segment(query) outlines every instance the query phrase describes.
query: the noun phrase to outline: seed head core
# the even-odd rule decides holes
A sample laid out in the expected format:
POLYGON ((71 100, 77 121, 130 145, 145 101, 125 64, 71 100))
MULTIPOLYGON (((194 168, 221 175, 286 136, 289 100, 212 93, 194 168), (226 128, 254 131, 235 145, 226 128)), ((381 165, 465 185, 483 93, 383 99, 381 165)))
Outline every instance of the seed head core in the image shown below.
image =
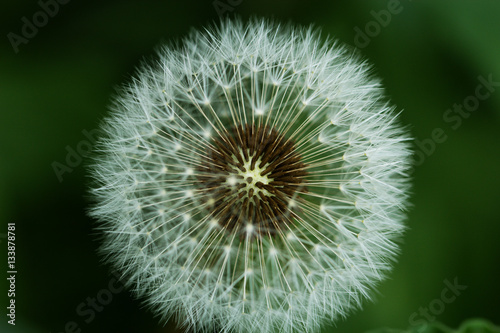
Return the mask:
POLYGON ((218 220, 219 225, 230 231, 244 231, 248 234, 254 232, 271 235, 282 229, 284 223, 288 224, 292 222, 296 212, 297 191, 305 191, 305 181, 303 177, 307 174, 305 170, 306 166, 301 160, 301 156, 296 151, 294 141, 285 137, 276 130, 263 125, 248 125, 244 127, 240 125, 229 132, 224 132, 214 139, 210 151, 201 162, 199 180, 201 181, 204 200, 213 217, 218 220))

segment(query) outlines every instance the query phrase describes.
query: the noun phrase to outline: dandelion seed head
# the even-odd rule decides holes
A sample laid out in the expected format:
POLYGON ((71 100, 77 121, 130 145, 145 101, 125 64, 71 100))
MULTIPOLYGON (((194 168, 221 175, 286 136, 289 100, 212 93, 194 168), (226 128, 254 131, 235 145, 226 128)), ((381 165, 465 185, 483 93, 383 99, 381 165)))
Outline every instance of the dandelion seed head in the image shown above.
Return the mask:
POLYGON ((116 97, 111 115, 106 119, 92 171, 95 182, 92 192, 97 201, 90 213, 100 221, 104 236, 101 252, 125 278, 125 282, 164 322, 174 315, 181 325, 203 332, 316 332, 324 321, 345 317, 370 296, 369 292, 389 271, 398 249, 396 241, 404 230, 405 209, 408 201, 409 137, 396 119, 393 106, 385 99, 379 81, 370 75, 368 65, 339 43, 322 39, 317 30, 255 19, 247 23, 228 19, 216 27, 191 33, 179 47, 165 46, 159 50, 157 61, 142 66, 131 83, 116 97))

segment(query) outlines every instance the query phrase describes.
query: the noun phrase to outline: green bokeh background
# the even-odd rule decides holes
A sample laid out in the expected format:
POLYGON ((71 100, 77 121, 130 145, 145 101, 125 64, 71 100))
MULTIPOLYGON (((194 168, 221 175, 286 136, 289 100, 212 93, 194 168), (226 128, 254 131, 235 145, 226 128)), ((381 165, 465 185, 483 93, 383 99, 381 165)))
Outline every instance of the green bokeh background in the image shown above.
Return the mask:
MULTIPOLYGON (((0 233, 5 233, 8 221, 17 225, 17 326, 6 325, 6 239, 1 237, 0 332, 64 332, 66 323, 74 320, 83 332, 176 332, 174 322, 163 326, 126 291, 118 293, 89 324, 75 310, 88 297, 94 297, 114 279, 96 253, 97 246, 94 222, 85 215, 87 178, 84 165, 80 163, 59 181, 51 165, 56 161, 66 165, 67 146, 75 149, 85 137, 81 131, 94 129, 105 114, 115 87, 126 81, 144 56, 151 56, 160 41, 178 40, 190 30, 219 20, 213 1, 72 1, 60 6, 58 13, 15 53, 7 37, 9 31, 21 35, 22 17, 30 18, 42 8, 35 0, 3 2, 0 17, 2 39, 0 46, 0 233)), ((409 317, 441 296, 445 279, 468 287, 434 319, 453 327, 470 317, 482 317, 500 325, 500 195, 500 86, 454 130, 443 118, 445 111, 474 93, 480 76, 500 83, 500 2, 493 0, 415 0, 400 2, 401 12, 392 16, 390 23, 380 29, 359 52, 375 66, 375 72, 383 79, 388 97, 402 109, 401 120, 421 143, 429 140, 434 129, 441 128, 447 137, 414 169, 413 207, 410 212, 401 255, 390 277, 379 286, 373 302, 366 302, 364 309, 331 326, 325 326, 323 332, 363 332, 381 327, 401 329, 410 326, 409 317)), ((220 0, 232 8, 221 15, 262 16, 304 24, 314 23, 326 33, 355 47, 356 26, 363 30, 374 18, 373 12, 388 9, 388 1, 308 1, 220 0)))

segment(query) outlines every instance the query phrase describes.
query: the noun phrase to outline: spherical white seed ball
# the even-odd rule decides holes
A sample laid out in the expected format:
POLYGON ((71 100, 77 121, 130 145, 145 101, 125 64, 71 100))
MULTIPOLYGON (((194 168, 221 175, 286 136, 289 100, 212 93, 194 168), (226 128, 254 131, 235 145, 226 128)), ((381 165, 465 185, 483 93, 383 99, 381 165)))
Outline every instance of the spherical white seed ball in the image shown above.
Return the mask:
POLYGON ((368 74, 370 67, 346 48, 329 40, 322 41, 318 31, 255 19, 248 23, 226 20, 221 25, 202 32, 195 31, 184 40, 181 47, 162 47, 155 63, 143 65, 115 101, 112 114, 105 120, 92 174, 96 182, 92 190, 96 202, 90 214, 100 220, 104 236, 102 252, 131 288, 165 321, 173 315, 184 325, 203 332, 315 332, 324 319, 334 320, 359 307, 371 288, 388 272, 398 248, 395 242, 403 231, 404 210, 408 195, 409 137, 395 119, 394 108, 385 100, 379 81, 368 74))

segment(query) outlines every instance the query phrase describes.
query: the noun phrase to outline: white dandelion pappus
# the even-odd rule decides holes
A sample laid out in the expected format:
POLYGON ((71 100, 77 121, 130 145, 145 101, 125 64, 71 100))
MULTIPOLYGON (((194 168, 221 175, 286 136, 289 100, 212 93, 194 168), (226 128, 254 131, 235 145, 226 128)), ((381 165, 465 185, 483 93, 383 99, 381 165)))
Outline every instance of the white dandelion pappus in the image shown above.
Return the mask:
POLYGON ((314 332, 325 319, 334 320, 359 307, 374 285, 382 280, 398 250, 396 241, 403 231, 408 188, 409 138, 397 122, 393 106, 385 102, 380 82, 369 75, 370 67, 338 43, 322 42, 318 31, 256 19, 246 23, 236 20, 226 20, 218 27, 202 32, 195 31, 183 41, 182 47, 163 47, 155 64, 143 64, 132 82, 116 98, 112 114, 103 125, 105 136, 101 139, 92 174, 97 183, 92 191, 97 202, 90 213, 100 220, 105 237, 101 250, 138 296, 144 299, 163 321, 174 316, 186 327, 206 332, 314 332))

